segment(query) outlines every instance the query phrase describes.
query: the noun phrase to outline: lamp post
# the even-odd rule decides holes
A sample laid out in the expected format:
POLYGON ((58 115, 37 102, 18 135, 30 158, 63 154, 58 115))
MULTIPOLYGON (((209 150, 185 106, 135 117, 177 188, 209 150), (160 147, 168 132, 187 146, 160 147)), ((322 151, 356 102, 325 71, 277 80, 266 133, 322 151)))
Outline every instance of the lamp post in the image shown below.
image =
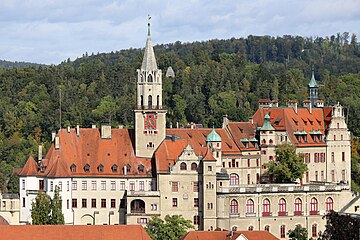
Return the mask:
POLYGON ((113 215, 114 215, 114 211, 110 211, 109 214, 108 218, 109 216, 109 224, 110 226, 111 222, 110 219, 111 221, 110 216, 113 215))
POLYGON ((93 216, 93 224, 94 226, 96 222, 95 221, 95 215, 100 213, 98 212, 100 211, 94 211, 92 218, 93 216))

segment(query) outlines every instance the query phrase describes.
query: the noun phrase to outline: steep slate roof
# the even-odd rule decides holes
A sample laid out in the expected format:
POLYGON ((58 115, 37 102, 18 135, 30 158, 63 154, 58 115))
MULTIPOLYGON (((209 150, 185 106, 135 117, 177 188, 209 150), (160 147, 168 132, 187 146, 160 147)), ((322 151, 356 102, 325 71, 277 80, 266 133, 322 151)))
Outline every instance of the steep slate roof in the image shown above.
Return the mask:
POLYGON ((323 108, 313 108, 312 113, 306 108, 298 108, 297 113, 295 111, 291 106, 286 108, 270 108, 266 109, 262 108, 258 109, 254 115, 253 119, 256 126, 261 127, 264 123, 264 116, 269 113, 270 117, 270 122, 274 128, 278 131, 287 131, 288 134, 292 143, 300 147, 303 146, 326 146, 325 142, 314 142, 309 133, 312 131, 320 131, 322 135, 326 134, 328 126, 330 122, 331 118, 331 108, 327 107, 323 108), (299 143, 296 138, 294 134, 296 132, 304 132, 304 130, 307 134, 307 142, 303 142, 299 143))
POLYGON ((234 231, 232 237, 230 236, 228 231, 190 231, 180 240, 229 240, 244 239, 239 237, 241 236, 245 236, 247 240, 279 240, 275 236, 270 233, 266 231, 234 231))
POLYGON ((150 236, 146 232, 144 228, 140 225, 95 225, 91 226, 85 225, 23 225, 19 226, 9 225, 7 226, 0 226, 1 237, 2 239, 21 240, 36 240, 40 239, 55 240, 71 239, 72 240, 128 240, 151 240, 150 236))

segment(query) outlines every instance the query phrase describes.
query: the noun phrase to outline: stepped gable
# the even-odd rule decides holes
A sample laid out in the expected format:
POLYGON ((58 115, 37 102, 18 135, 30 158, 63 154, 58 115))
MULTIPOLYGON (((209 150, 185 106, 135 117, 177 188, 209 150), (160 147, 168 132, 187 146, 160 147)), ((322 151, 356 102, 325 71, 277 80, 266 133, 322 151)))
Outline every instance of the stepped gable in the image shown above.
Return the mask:
POLYGON ((286 131, 288 134, 292 143, 298 146, 326 146, 325 142, 314 141, 311 137, 310 132, 315 131, 320 131, 322 135, 324 135, 329 124, 331 119, 331 108, 313 108, 311 113, 307 108, 297 108, 297 114, 291 106, 286 108, 269 108, 267 109, 261 108, 257 110, 253 117, 254 123, 257 127, 261 127, 264 122, 264 116, 269 113, 270 117, 270 121, 272 125, 276 131, 286 131), (306 132, 307 138, 307 142, 298 142, 294 133, 297 132, 306 132))
POLYGON ((53 143, 44 160, 42 161, 46 168, 44 175, 54 177, 83 176, 110 176, 118 177, 123 175, 123 169, 124 165, 128 165, 127 173, 127 177, 132 176, 149 176, 151 169, 151 159, 145 158, 139 158, 135 157, 133 140, 134 136, 134 130, 124 129, 111 129, 112 139, 101 139, 99 129, 93 128, 80 128, 78 137, 76 134, 75 129, 71 129, 69 134, 66 129, 61 129, 58 134, 61 148, 55 149, 53 143), (85 172, 84 167, 87 163, 91 166, 89 172, 85 172), (70 167, 74 164, 76 167, 76 172, 71 172, 70 167), (143 172, 138 171, 139 165, 145 166, 143 172), (117 171, 113 173, 112 168, 114 164, 117 166, 117 171), (99 171, 98 168, 101 164, 103 167, 103 171, 99 171))
POLYGON ((241 150, 242 151, 256 151, 260 149, 254 144, 259 142, 252 141, 250 140, 255 138, 256 129, 255 125, 249 122, 229 122, 228 124, 228 128, 233 140, 236 144, 241 150), (245 142, 240 140, 242 139, 247 139, 249 144, 248 148, 245 146, 245 142))
MULTIPOLYGON (((187 139, 194 149, 196 153, 200 151, 202 149, 198 149, 206 146, 206 138, 210 133, 213 129, 211 128, 204 129, 206 128, 199 129, 181 128, 173 128, 171 129, 167 129, 167 135, 174 135, 184 139, 187 139)), ((216 128, 216 132, 220 135, 222 143, 222 153, 223 155, 230 154, 240 154, 241 152, 237 145, 235 143, 230 135, 226 130, 221 128, 216 128)))
POLYGON ((24 166, 19 173, 19 176, 33 176, 37 175, 38 166, 36 162, 32 156, 30 155, 24 166))

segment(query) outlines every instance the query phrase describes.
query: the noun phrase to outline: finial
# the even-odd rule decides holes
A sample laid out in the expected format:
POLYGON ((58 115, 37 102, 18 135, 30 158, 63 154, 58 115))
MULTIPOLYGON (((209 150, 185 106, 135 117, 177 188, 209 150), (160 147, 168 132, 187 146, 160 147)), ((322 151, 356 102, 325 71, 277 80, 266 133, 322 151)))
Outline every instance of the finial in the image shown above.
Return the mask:
POLYGON ((150 14, 148 14, 148 36, 150 36, 150 22, 151 18, 150 14))

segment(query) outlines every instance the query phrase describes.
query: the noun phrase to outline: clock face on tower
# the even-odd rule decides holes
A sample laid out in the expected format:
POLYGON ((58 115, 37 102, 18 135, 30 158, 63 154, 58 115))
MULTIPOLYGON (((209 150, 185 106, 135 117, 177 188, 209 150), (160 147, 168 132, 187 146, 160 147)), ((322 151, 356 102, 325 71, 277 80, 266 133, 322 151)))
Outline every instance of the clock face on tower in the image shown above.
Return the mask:
POLYGON ((144 121, 144 128, 147 129, 156 129, 156 121, 155 114, 146 114, 144 121))

